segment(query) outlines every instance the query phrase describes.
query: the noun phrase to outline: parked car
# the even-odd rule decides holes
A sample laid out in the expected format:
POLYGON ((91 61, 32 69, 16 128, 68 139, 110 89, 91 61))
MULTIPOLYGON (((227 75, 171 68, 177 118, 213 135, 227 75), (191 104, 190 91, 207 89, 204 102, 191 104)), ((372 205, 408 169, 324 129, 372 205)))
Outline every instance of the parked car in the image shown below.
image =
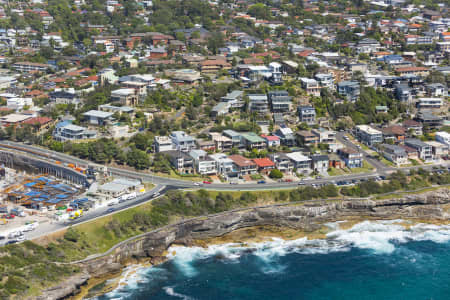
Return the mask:
POLYGON ((17 240, 10 240, 6 242, 5 245, 14 244, 18 242, 17 240))
POLYGON ((106 213, 111 213, 115 211, 117 209, 113 208, 110 208, 106 210, 106 213))
POLYGON ((212 182, 208 181, 203 181, 204 184, 212 184, 212 182))
POLYGON ((302 181, 298 182, 298 185, 304 185, 306 184, 302 181))
POLYGON ((260 184, 264 184, 267 182, 265 180, 261 180, 256 183, 260 184))

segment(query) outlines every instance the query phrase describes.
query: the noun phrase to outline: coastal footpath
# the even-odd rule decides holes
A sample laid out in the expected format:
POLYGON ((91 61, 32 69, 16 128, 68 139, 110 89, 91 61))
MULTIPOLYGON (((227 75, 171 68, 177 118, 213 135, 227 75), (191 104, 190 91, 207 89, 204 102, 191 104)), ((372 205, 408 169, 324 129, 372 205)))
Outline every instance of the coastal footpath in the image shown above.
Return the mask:
POLYGON ((83 271, 57 286, 47 290, 40 296, 33 299, 62 299, 77 293, 80 286, 87 283, 89 279, 120 271, 126 262, 132 259, 147 259, 153 264, 158 264, 164 261, 166 251, 171 245, 178 244, 189 246, 195 245, 195 241, 219 237, 240 229, 253 227, 270 226, 293 229, 306 232, 312 232, 321 228, 325 223, 353 217, 372 219, 409 219, 423 222, 430 221, 436 221, 445 222, 450 220, 450 189, 443 189, 437 191, 391 199, 381 200, 321 201, 281 204, 259 207, 240 209, 212 215, 194 218, 160 228, 123 241, 104 253, 92 256, 80 261, 71 262, 81 267, 83 271))

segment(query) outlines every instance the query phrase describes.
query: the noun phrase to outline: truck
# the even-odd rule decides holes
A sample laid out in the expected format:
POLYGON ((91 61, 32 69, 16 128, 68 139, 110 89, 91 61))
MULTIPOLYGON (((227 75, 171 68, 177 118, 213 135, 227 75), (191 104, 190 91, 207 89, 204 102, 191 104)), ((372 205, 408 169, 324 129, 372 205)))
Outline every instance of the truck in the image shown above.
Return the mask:
POLYGON ((26 216, 23 209, 20 207, 16 207, 10 210, 10 214, 12 214, 16 216, 23 217, 25 217, 26 216))
POLYGON ((69 215, 69 219, 74 220, 79 218, 83 215, 83 211, 82 209, 78 209, 78 210, 71 211, 69 215))

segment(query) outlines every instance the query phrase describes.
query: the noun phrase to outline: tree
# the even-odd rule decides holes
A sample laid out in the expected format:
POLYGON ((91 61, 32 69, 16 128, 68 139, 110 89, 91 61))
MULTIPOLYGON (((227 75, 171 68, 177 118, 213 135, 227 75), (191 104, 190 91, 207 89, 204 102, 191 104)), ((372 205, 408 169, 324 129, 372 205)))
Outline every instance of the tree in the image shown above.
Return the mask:
POLYGON ((225 46, 225 44, 224 35, 220 32, 216 32, 215 34, 214 32, 208 40, 208 48, 212 53, 217 54, 219 49, 220 48, 225 46))
POLYGON ((275 169, 271 170, 271 171, 269 175, 270 178, 275 179, 279 179, 283 178, 283 174, 280 170, 276 169, 275 169))
POLYGON ((137 149, 133 149, 127 153, 127 164, 139 170, 147 169, 150 167, 150 163, 148 155, 143 151, 137 149))

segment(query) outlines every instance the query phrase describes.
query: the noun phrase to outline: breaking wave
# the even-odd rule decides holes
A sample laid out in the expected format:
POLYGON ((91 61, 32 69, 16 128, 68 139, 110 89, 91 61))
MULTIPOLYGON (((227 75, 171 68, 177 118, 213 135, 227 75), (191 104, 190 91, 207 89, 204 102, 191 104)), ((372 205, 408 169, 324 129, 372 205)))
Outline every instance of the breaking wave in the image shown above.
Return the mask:
MULTIPOLYGON (((356 224, 347 230, 340 227, 341 222, 327 223, 330 230, 325 239, 316 239, 310 240, 305 237, 294 240, 284 240, 280 238, 273 238, 267 242, 249 243, 245 244, 233 243, 218 245, 212 245, 205 248, 195 247, 173 246, 169 248, 167 257, 172 265, 187 278, 191 278, 197 276, 199 272, 196 267, 207 259, 218 259, 227 264, 239 263, 241 258, 246 255, 254 255, 258 260, 257 268, 263 273, 282 273, 286 268, 280 258, 289 254, 295 253, 307 255, 312 254, 326 254, 336 252, 347 252, 354 248, 366 250, 376 255, 391 255, 395 250, 404 251, 398 246, 413 241, 431 241, 437 243, 446 243, 450 241, 450 225, 440 225, 422 224, 410 225, 402 220, 392 220, 388 221, 366 221, 356 224)), ((166 294, 170 296, 188 300, 194 298, 175 292, 175 286, 164 286, 164 268, 152 267, 143 269, 147 272, 125 270, 131 274, 123 277, 123 281, 118 288, 109 294, 107 299, 127 299, 130 291, 138 291, 142 278, 141 274, 146 274, 148 279, 149 272, 155 272, 153 278, 158 277, 166 294)), ((417 253, 404 253, 410 262, 414 263, 417 258, 417 253)))

